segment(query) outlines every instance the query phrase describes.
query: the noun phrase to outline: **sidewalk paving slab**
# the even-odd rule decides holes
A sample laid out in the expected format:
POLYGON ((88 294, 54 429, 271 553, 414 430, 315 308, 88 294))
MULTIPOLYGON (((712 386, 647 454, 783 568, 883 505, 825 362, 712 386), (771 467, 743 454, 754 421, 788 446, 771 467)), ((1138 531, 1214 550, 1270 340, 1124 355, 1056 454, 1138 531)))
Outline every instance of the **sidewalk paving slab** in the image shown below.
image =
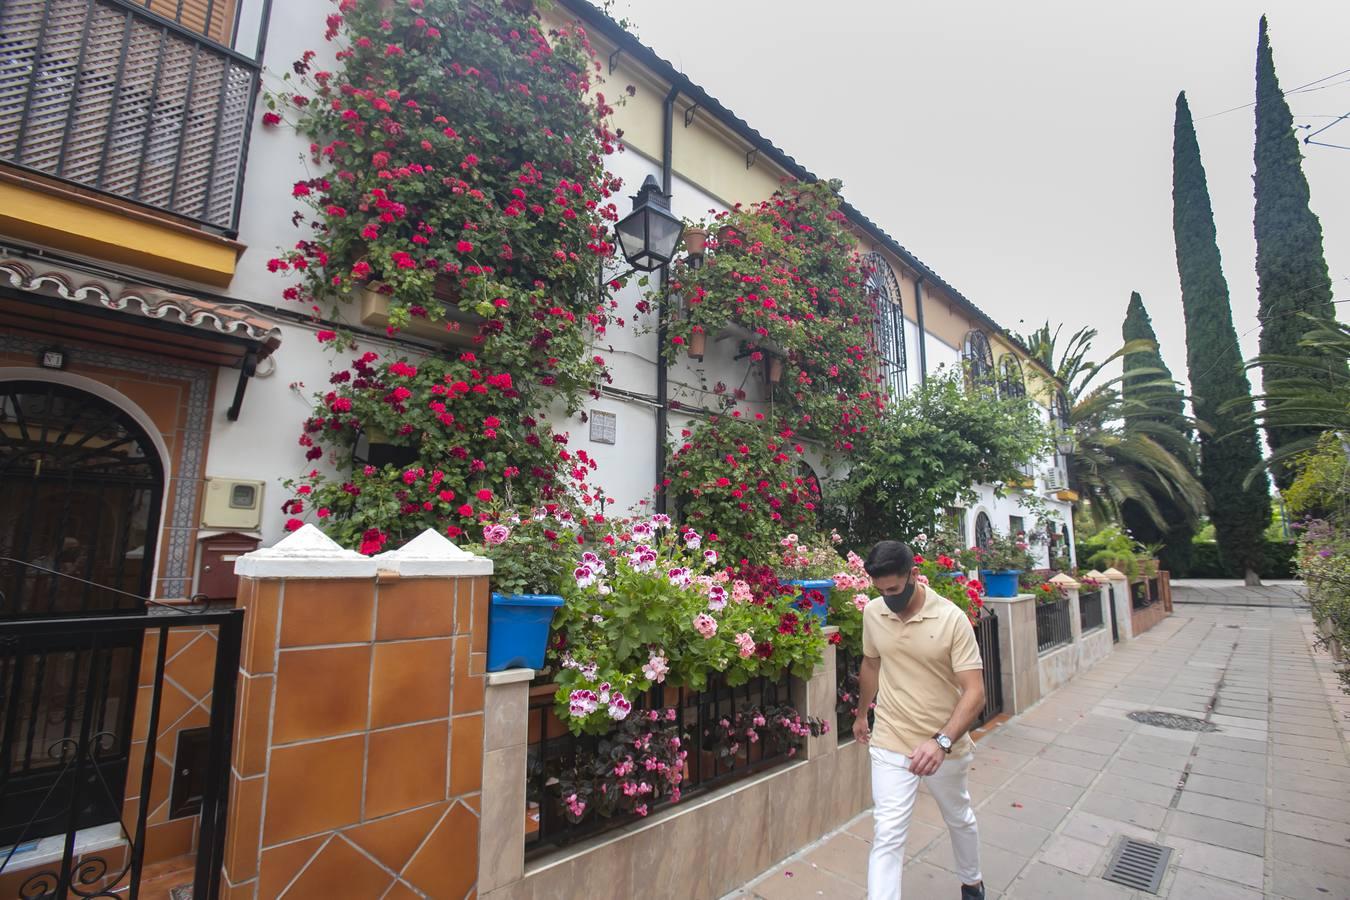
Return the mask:
MULTIPOLYGON (((1313 647, 1316 635, 1296 585, 1248 589, 1233 583, 1174 583, 1175 613, 1027 711, 981 737, 971 772, 972 795, 977 805, 989 897, 1026 900, 1151 898, 1101 878, 1115 848, 1127 837, 1161 843, 1174 851, 1158 895, 1179 900, 1327 900, 1350 897, 1350 706, 1326 653, 1313 647), (1127 713, 1147 710, 1176 712, 1207 720, 1216 732, 1176 731, 1132 721, 1127 713)), ((863 897, 872 829, 869 811, 728 896, 750 900, 863 897)), ((958 895, 950 842, 932 796, 921 790, 906 849, 903 889, 909 900, 958 895)))

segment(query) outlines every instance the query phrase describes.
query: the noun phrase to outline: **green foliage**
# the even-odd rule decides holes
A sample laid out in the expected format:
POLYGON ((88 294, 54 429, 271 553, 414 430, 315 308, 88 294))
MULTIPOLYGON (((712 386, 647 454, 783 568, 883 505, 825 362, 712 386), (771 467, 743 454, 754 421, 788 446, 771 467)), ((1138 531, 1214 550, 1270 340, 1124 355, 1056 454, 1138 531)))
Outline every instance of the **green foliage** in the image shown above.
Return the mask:
POLYGON ((1117 525, 1110 525, 1101 529, 1091 536, 1079 541, 1079 551, 1080 565, 1085 563, 1087 567, 1103 571, 1113 567, 1134 579, 1140 572, 1139 561, 1144 552, 1144 548, 1117 525))
POLYGON ((965 392, 958 372, 944 377, 934 377, 891 406, 874 429, 868 445, 851 459, 847 477, 835 487, 828 504, 828 517, 851 547, 864 547, 883 539, 901 539, 935 528, 935 517, 943 508, 973 499, 975 484, 1009 483, 1023 476, 1018 468, 1048 453, 1051 442, 1044 422, 1033 403, 1023 398, 998 398, 990 392, 965 392))
POLYGON ((557 594, 569 583, 585 537, 586 527, 577 514, 555 506, 551 512, 543 507, 530 516, 493 515, 493 522, 482 527, 482 543, 466 545, 465 549, 493 560, 492 584, 494 591, 504 594, 557 594))
POLYGON ((1268 484, 1264 474, 1250 481, 1243 480, 1262 461, 1256 433, 1250 421, 1253 413, 1250 384, 1244 371, 1217 244, 1212 208, 1190 111, 1183 92, 1177 99, 1174 151, 1174 232, 1186 327, 1188 366, 1195 418, 1205 426, 1200 435, 1201 477, 1211 499, 1211 514, 1224 555, 1252 574, 1261 566, 1262 534, 1271 514, 1268 484))
POLYGON ((1345 444, 1338 434, 1328 432, 1321 436, 1314 450, 1304 452, 1293 460, 1293 466, 1297 474, 1292 484, 1283 494, 1289 512, 1295 515, 1326 519, 1346 517, 1347 506, 1350 502, 1350 464, 1345 444))
MULTIPOLYGON (((1133 292, 1122 327, 1122 337, 1127 345, 1148 347, 1124 355, 1121 395, 1127 410, 1126 429, 1147 423, 1171 427, 1166 430, 1154 428, 1152 432, 1165 440, 1168 451, 1198 479, 1198 473, 1190 422, 1185 416, 1184 396, 1160 353, 1151 320, 1139 294, 1133 292)), ((1151 494, 1163 521, 1159 523, 1142 504, 1128 499, 1120 505, 1121 519, 1128 531, 1144 543, 1160 543, 1159 558, 1162 566, 1180 577, 1189 568, 1191 547, 1196 525, 1196 511, 1177 501, 1168 493, 1151 494)))
POLYGON ((816 182, 787 184, 766 201, 719 215, 701 267, 676 264, 670 287, 682 300, 670 305, 668 354, 682 351, 697 334, 710 340, 731 330, 742 335, 748 356, 768 367, 773 356, 782 364, 781 380, 771 389, 785 423, 798 433, 820 440, 845 453, 861 442, 886 402, 872 331, 875 320, 875 301, 864 288, 866 273, 857 252, 857 243, 840 208, 837 183, 816 182))
MULTIPOLYGON (((1245 572, 1237 565, 1226 561, 1218 544, 1213 541, 1205 541, 1197 538, 1193 543, 1191 566, 1185 577, 1223 579, 1242 578, 1245 572)), ((1295 546, 1291 541, 1262 539, 1260 564, 1256 571, 1261 578, 1272 579, 1287 579, 1295 577, 1294 561, 1295 546)))
MULTIPOLYGON (((376 554, 391 540, 396 547, 429 527, 454 538, 467 533, 476 538, 478 526, 494 517, 485 514, 502 503, 529 508, 545 503, 558 503, 574 487, 576 496, 590 496, 584 480, 594 465, 584 451, 568 454, 547 424, 522 411, 517 382, 508 374, 488 375, 471 359, 423 358, 415 364, 366 352, 333 376, 333 388, 315 398, 315 413, 306 421, 301 439, 312 461, 326 456, 340 474, 333 478, 316 469, 290 484, 297 493, 284 507, 294 517, 313 511, 322 527, 340 544, 376 554), (354 450, 363 434, 368 443, 380 442, 405 450, 406 465, 354 465, 354 450)), ((304 523, 293 517, 286 526, 292 530, 304 523)))
POLYGON ((798 606, 800 599, 793 588, 755 603, 748 585, 717 571, 718 551, 702 547, 702 537, 690 529, 676 531, 665 516, 655 516, 651 521, 617 522, 598 553, 578 550, 573 579, 563 587, 566 603, 553 620, 558 665, 556 708, 574 732, 604 733, 626 715, 625 704, 658 682, 702 690, 713 673, 723 673, 727 684, 737 686, 759 675, 777 675, 785 670, 807 679, 822 657, 826 639, 813 614, 798 606))
MULTIPOLYGON (((1297 572, 1305 582, 1314 617, 1325 642, 1335 642, 1343 654, 1350 646, 1350 533, 1344 521, 1334 522, 1316 520, 1309 523, 1298 543, 1297 572)), ((1342 660, 1339 671, 1343 690, 1350 694, 1350 667, 1342 660)))
POLYGON ((742 561, 759 564, 778 555, 781 535, 794 532, 808 541, 817 534, 820 498, 815 482, 803 476, 803 447, 786 427, 776 428, 764 414, 746 416, 735 410, 729 415, 714 417, 682 432, 683 441, 670 456, 667 488, 675 497, 684 522, 710 536, 732 564, 742 561))
MULTIPOLYGON (((1323 355, 1323 364, 1346 374, 1346 357, 1309 348, 1301 342, 1307 326, 1301 314, 1331 320, 1335 317, 1330 276, 1324 254, 1322 229, 1318 217, 1310 210, 1310 194, 1292 116, 1276 75, 1265 16, 1260 21, 1256 68, 1255 141, 1255 229, 1259 308, 1263 381, 1269 387, 1286 378, 1298 378, 1301 371, 1283 366, 1278 357, 1323 355)), ((1317 425, 1267 415, 1264 422, 1268 442, 1275 453, 1288 446, 1317 438, 1317 425)), ((1270 467, 1280 488, 1288 488, 1294 479, 1293 468, 1278 460, 1270 467)))
POLYGON ((1248 364, 1249 368, 1268 365, 1278 367, 1279 379, 1264 384, 1264 392, 1257 397, 1263 407, 1252 416, 1268 424, 1272 422, 1309 429, 1311 434, 1285 444, 1272 453, 1270 463, 1279 464, 1315 448, 1320 434, 1325 432, 1350 433, 1350 375, 1343 361, 1350 357, 1350 326, 1331 318, 1321 319, 1304 314, 1300 318, 1306 330, 1298 345, 1299 355, 1261 355, 1248 364))
POLYGON ((1097 332, 1090 328, 1079 329, 1060 350, 1060 329, 1051 330, 1049 322, 1022 339, 1062 383, 1068 407, 1068 426, 1075 444, 1068 463, 1070 485, 1084 501, 1080 507, 1090 524, 1099 527, 1122 518, 1122 507, 1128 504, 1160 529, 1171 523, 1159 506, 1159 499, 1180 509, 1185 519, 1195 519, 1204 512, 1208 499, 1189 462, 1192 451, 1173 412, 1171 395, 1161 389, 1170 382, 1165 369, 1135 367, 1127 369, 1134 393, 1126 399, 1121 386, 1128 375, 1097 382, 1113 361, 1139 353, 1156 352, 1156 342, 1143 338, 1129 340, 1100 363, 1088 359, 1097 332))

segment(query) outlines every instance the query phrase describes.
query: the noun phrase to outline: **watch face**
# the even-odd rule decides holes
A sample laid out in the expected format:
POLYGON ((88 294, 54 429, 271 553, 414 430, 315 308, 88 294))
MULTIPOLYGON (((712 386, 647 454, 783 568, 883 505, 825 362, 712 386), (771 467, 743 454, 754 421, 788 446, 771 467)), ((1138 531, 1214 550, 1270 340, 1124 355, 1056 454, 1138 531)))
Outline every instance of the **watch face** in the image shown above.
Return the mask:
POLYGON ((949 737, 941 735, 935 738, 941 749, 950 750, 952 743, 949 737))

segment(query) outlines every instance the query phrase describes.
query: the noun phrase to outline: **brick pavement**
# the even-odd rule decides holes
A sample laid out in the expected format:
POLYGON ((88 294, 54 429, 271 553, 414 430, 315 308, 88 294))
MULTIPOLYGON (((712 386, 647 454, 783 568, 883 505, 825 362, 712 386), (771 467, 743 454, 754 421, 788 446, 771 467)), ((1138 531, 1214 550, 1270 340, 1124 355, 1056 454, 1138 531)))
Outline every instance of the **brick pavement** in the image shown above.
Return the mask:
MULTIPOLYGON (((1266 603, 1245 589, 1235 605, 1221 605, 1212 591, 1201 602, 1177 606, 1175 614, 980 742, 970 781, 982 834, 983 864, 990 898, 1149 898, 1101 879, 1113 848, 1125 835, 1158 842, 1174 850, 1159 896, 1189 900, 1261 898, 1350 898, 1350 699, 1341 694, 1328 656, 1313 649, 1313 630, 1308 613, 1287 603, 1288 589, 1280 585, 1266 603), (1205 719, 1218 729, 1208 733, 1171 730, 1131 721, 1127 712, 1160 710, 1205 719)), ((730 897, 788 900, 807 898, 863 898, 871 827, 870 812, 759 877, 730 897)), ((933 800, 924 792, 918 801, 906 853, 904 892, 912 900, 959 896, 950 846, 933 800)))

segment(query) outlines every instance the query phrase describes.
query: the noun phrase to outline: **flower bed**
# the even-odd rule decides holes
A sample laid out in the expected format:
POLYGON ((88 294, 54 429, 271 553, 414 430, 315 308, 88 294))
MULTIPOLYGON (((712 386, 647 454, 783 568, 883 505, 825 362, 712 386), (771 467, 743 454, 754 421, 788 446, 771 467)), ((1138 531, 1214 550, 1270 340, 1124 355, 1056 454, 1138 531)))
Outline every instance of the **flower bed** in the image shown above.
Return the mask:
POLYGON ((701 691, 661 684, 635 698, 633 712, 606 733, 574 735, 554 707, 551 692, 539 691, 530 704, 527 799, 527 852, 540 852, 632 823, 671 803, 796 759, 808 736, 826 733, 830 724, 803 718, 791 704, 791 682, 784 672, 774 677, 759 677, 735 687, 716 677, 701 691))

